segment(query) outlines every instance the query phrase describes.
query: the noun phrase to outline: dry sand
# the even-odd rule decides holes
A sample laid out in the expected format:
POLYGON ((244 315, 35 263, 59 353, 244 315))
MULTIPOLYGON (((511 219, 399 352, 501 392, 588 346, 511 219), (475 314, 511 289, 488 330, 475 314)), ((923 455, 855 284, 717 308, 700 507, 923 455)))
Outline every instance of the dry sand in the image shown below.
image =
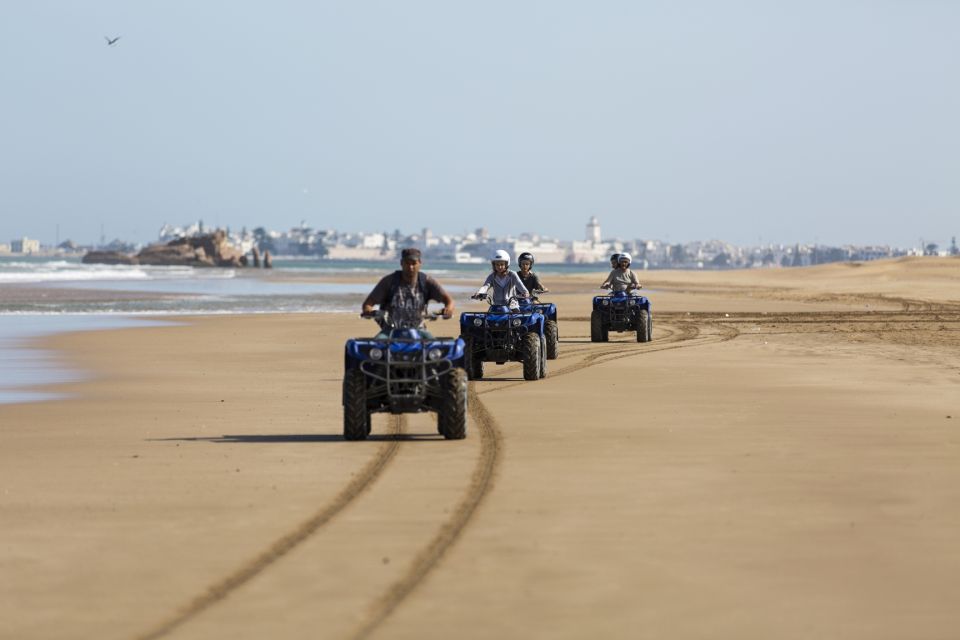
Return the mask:
MULTIPOLYGON (((594 276, 551 281, 561 316, 561 355, 542 382, 521 382, 517 365, 489 368, 490 379, 473 383, 468 440, 438 440, 432 416, 376 417, 369 442, 341 441, 340 385, 343 340, 373 327, 349 314, 191 318, 179 325, 64 335, 47 341, 92 378, 61 387, 71 398, 55 402, 0 406, 0 633, 2 638, 786 638, 957 638, 960 621, 960 260, 903 260, 870 264, 756 272, 651 272, 643 275, 654 305, 654 341, 644 345, 616 333, 609 344, 590 344, 587 320, 594 276)), ((454 322, 436 332, 456 333, 454 322)))

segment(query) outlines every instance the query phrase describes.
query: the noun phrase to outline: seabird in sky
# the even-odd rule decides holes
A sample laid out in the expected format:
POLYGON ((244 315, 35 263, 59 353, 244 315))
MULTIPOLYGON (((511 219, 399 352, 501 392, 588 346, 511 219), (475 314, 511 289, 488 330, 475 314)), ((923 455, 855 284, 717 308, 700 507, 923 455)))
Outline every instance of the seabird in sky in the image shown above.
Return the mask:
POLYGON ((112 39, 106 36, 104 36, 105 40, 107 41, 107 45, 110 46, 114 45, 120 38, 120 36, 113 38, 112 39))

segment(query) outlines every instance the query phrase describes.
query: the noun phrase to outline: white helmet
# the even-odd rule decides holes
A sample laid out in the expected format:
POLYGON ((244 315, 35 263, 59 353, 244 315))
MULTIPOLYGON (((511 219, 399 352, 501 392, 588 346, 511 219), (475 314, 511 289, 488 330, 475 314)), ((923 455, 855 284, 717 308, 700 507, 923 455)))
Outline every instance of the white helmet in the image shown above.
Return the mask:
POLYGON ((504 250, 496 250, 491 258, 491 262, 496 262, 501 261, 506 262, 509 267, 510 261, 510 256, 508 252, 504 250))
POLYGON ((618 262, 620 262, 625 260, 628 264, 632 263, 632 258, 631 254, 624 252, 619 255, 618 262))

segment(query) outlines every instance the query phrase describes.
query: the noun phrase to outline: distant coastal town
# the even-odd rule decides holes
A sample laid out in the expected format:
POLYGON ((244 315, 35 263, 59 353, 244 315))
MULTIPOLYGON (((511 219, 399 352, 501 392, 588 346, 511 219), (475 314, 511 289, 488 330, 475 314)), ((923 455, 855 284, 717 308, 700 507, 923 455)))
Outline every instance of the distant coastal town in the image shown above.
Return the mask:
MULTIPOLYGON (((401 231, 364 233, 312 228, 304 222, 288 231, 276 231, 261 227, 239 230, 223 229, 230 244, 241 254, 268 254, 276 258, 342 261, 396 261, 402 247, 419 247, 426 262, 485 263, 495 249, 505 249, 515 255, 524 252, 534 253, 538 264, 582 264, 605 263, 613 252, 632 253, 635 267, 646 269, 710 269, 792 267, 847 261, 864 261, 903 256, 959 256, 960 252, 954 236, 947 247, 921 240, 917 246, 906 248, 855 245, 831 246, 804 243, 739 246, 718 240, 671 243, 655 239, 625 239, 604 237, 598 218, 589 217, 582 240, 563 240, 532 233, 522 233, 516 236, 492 236, 485 227, 463 234, 435 234, 428 227, 412 234, 401 231)), ((24 237, 0 244, 0 256, 82 256, 92 251, 135 252, 143 246, 118 239, 107 242, 104 237, 96 246, 81 246, 69 240, 45 247, 37 240, 24 237)), ((166 243, 179 239, 201 236, 215 230, 198 221, 188 226, 162 225, 156 242, 166 243)))

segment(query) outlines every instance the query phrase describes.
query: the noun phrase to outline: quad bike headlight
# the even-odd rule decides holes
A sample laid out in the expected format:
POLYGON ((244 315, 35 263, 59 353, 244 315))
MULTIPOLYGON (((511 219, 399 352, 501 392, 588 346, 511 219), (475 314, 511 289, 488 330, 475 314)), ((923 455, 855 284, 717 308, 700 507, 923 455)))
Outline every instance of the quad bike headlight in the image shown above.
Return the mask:
POLYGON ((520 326, 522 322, 520 318, 514 318, 511 323, 513 327, 518 327, 520 326))
POLYGON ((609 306, 610 303, 609 300, 604 299, 602 302, 602 305, 605 306, 609 306))
POLYGON ((441 349, 435 347, 430 349, 427 353, 428 359, 432 361, 440 359, 442 355, 441 349))
POLYGON ((473 321, 474 326, 478 327, 482 326, 483 322, 481 318, 474 318, 473 321))
POLYGON ((369 356, 371 360, 381 360, 383 356, 383 351, 377 347, 372 347, 369 352, 369 356))
POLYGON ((630 299, 629 301, 629 305, 634 306, 637 304, 637 301, 633 299, 630 299))

